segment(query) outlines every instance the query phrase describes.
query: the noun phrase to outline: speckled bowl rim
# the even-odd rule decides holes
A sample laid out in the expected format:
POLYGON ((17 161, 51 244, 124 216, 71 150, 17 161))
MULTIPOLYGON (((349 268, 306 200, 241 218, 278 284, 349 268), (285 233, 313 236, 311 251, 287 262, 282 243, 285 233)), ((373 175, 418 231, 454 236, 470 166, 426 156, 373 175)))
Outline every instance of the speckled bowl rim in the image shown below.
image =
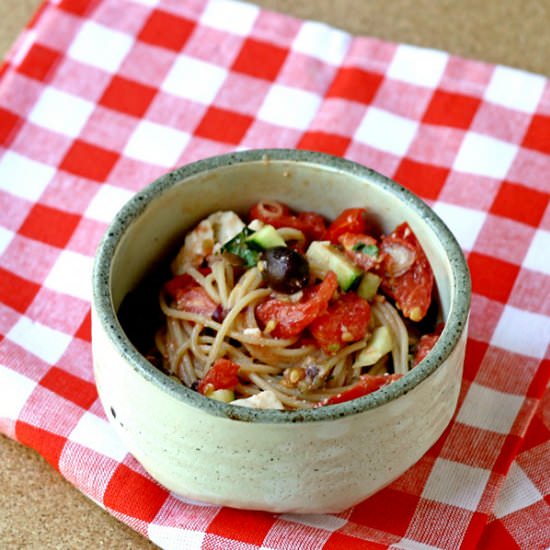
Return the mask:
POLYGON ((466 327, 470 307, 471 291, 470 274, 462 251, 454 236, 444 223, 427 204, 397 183, 371 169, 354 162, 322 153, 290 149, 257 149, 226 154, 197 161, 177 169, 159 178, 132 197, 119 212, 107 230, 98 248, 93 269, 93 302, 101 324, 117 350, 142 377, 173 397, 209 414, 246 422, 271 423, 286 423, 328 421, 360 413, 380 406, 404 395, 433 373, 453 351, 466 327), (119 242, 124 234, 145 209, 149 202, 183 180, 211 170, 238 164, 263 162, 267 159, 272 162, 280 161, 302 163, 363 178, 387 191, 418 213, 442 243, 449 260, 454 281, 451 287, 451 307, 445 329, 434 348, 424 361, 396 382, 373 393, 341 404, 311 409, 288 411, 253 409, 228 404, 209 399, 190 389, 158 370, 141 355, 129 340, 120 325, 112 301, 110 286, 110 267, 119 242))

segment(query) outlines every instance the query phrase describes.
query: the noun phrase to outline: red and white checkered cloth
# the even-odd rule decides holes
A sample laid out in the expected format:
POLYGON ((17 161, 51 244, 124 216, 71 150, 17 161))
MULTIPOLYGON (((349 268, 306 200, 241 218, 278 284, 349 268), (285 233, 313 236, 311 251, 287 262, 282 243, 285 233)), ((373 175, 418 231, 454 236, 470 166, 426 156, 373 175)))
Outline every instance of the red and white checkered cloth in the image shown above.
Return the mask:
POLYGON ((550 84, 546 78, 509 68, 461 59, 438 51, 353 36, 322 24, 300 20, 230 0, 52 0, 44 4, 10 52, 0 74, 0 427, 3 433, 37 450, 68 480, 112 514, 164 548, 244 549, 345 548, 542 548, 549 546, 550 399, 545 394, 550 372, 550 84), (473 277, 473 303, 463 385, 456 418, 433 448, 396 482, 354 508, 336 515, 274 515, 201 505, 178 498, 153 482, 125 449, 106 420, 93 383, 90 347, 90 272, 97 243, 118 208, 137 190, 172 168, 200 158, 237 149, 262 147, 296 147, 325 151, 360 162, 388 175, 423 197, 451 227, 465 251, 473 277))

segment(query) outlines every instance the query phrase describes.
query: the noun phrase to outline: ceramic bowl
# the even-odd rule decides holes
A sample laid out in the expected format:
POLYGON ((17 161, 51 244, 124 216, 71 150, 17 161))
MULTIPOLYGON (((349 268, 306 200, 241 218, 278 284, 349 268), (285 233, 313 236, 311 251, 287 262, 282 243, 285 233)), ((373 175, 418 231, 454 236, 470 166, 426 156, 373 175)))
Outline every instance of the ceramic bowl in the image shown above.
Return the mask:
POLYGON ((399 185, 372 170, 352 162, 322 154, 293 150, 256 150, 225 155, 192 163, 163 176, 134 196, 116 216, 98 249, 93 276, 92 336, 94 369, 100 398, 106 412, 127 447, 154 479, 178 495, 214 504, 276 512, 324 513, 343 511, 390 483, 417 461, 441 435, 455 411, 461 381, 470 299, 470 278, 463 255, 451 232, 428 206, 399 185), (220 208, 244 213, 254 202, 267 199, 279 200, 298 210, 314 210, 332 219, 346 207, 364 206, 387 233, 406 219, 422 244, 434 271, 445 328, 437 344, 425 360, 398 381, 370 395, 338 405, 299 411, 257 410, 213 401, 181 385, 152 366, 134 347, 121 327, 116 313, 125 295, 136 287, 147 272, 175 246, 195 223, 220 208))

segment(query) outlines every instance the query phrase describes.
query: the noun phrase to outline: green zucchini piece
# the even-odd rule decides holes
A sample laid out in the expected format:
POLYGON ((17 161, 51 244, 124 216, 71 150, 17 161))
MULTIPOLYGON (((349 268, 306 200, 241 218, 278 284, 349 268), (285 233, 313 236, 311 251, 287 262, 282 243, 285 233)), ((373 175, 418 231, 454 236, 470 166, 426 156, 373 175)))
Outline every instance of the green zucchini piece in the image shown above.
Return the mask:
POLYGON ((348 258, 346 255, 333 245, 326 241, 312 241, 306 252, 306 258, 309 263, 311 272, 318 278, 323 279, 329 271, 333 271, 336 275, 340 287, 346 292, 362 276, 363 270, 348 258))
POLYGON ((279 235, 277 231, 272 225, 266 224, 262 228, 248 236, 245 240, 253 246, 256 246, 261 249, 273 248, 279 246, 286 246, 284 239, 279 235))
POLYGON ((393 339, 389 329, 383 325, 374 329, 371 337, 366 346, 359 354, 353 366, 358 367, 372 366, 381 358, 392 350, 393 346, 393 339))
POLYGON ((361 280, 357 289, 357 294, 368 301, 372 301, 378 290, 379 286, 381 282, 381 277, 371 272, 366 272, 361 280))

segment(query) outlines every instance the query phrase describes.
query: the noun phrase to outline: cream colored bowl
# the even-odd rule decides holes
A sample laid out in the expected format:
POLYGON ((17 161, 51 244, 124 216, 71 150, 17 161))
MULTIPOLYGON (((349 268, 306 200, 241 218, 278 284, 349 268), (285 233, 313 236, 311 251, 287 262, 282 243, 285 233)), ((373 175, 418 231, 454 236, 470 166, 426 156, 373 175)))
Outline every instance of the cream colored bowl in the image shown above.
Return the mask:
POLYGON ((276 512, 338 512, 358 502, 394 480, 418 460, 440 436, 454 413, 460 386, 470 300, 470 278, 461 250, 451 233, 430 208, 397 184, 361 165, 326 155, 294 150, 265 150, 236 153, 196 162, 160 178, 130 200, 113 221, 98 250, 94 271, 92 333, 94 368, 99 394, 106 412, 130 452, 158 482, 178 494, 211 503, 276 512), (314 210, 331 219, 348 206, 364 206, 387 232, 406 219, 421 242, 433 268, 446 327, 434 349, 422 363, 398 381, 370 395, 338 405, 302 411, 252 410, 208 399, 162 374, 140 355, 123 332, 116 315, 123 298, 164 255, 181 241, 185 232, 201 219, 219 208, 245 212, 256 201, 268 199, 280 200, 299 210, 314 210))

